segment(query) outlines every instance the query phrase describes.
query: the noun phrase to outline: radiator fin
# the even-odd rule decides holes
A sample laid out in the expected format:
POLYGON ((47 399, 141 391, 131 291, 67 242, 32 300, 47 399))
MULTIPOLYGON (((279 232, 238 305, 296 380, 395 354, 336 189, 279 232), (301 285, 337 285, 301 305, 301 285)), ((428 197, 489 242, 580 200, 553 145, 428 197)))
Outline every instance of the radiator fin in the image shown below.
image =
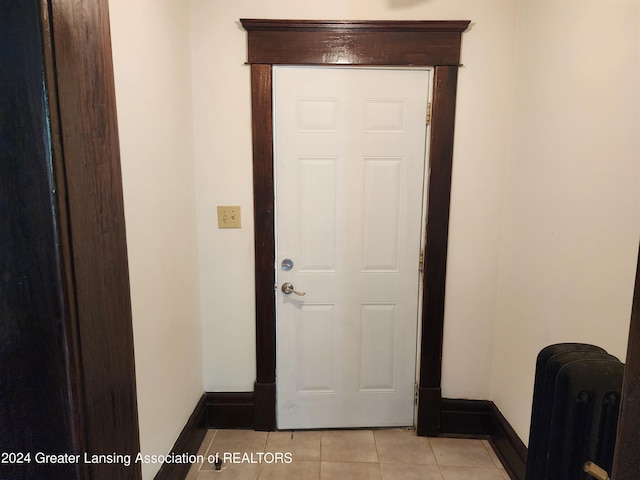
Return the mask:
POLYGON ((526 480, 589 480, 583 469, 584 462, 590 460, 610 471, 613 459, 624 366, 619 360, 600 348, 592 345, 572 343, 552 345, 542 350, 537 358, 526 480))

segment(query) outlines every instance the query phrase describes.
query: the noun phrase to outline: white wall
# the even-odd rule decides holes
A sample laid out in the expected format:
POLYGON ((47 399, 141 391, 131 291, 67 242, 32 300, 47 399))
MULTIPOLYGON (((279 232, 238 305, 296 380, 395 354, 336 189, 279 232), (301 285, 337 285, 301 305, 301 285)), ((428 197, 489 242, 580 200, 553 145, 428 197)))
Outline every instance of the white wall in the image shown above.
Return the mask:
POLYGON ((320 2, 241 0, 236 1, 110 0, 131 270, 142 443, 144 450, 167 452, 202 391, 250 391, 255 379, 254 275, 249 67, 245 66, 246 34, 238 24, 238 18, 368 19, 470 19, 473 23, 463 37, 455 143, 443 365, 443 396, 494 400, 526 442, 528 431, 535 355, 546 343, 589 340, 624 358, 640 218, 638 143, 639 17, 637 0, 327 0, 320 2), (243 229, 219 230, 216 223, 216 205, 242 206, 243 229))
POLYGON ((549 344, 568 341, 595 343, 625 361, 635 268, 640 234, 640 54, 640 3, 634 0, 522 0, 519 5, 518 56, 512 138, 498 288, 492 398, 525 442, 528 438, 535 357, 540 349, 549 344))
MULTIPOLYGON (((150 454, 165 454, 169 452, 203 392, 201 330, 199 308, 196 209, 188 10, 181 0, 109 0, 120 139, 131 288, 141 446, 142 452, 150 454)), ((143 465, 144 479, 152 479, 160 465, 143 465)))
POLYGON ((219 2, 191 0, 195 135, 198 191, 201 296, 205 347, 205 389, 210 390, 252 390, 255 377, 254 263, 253 252, 251 142, 249 67, 243 64, 246 60, 246 34, 238 24, 240 18, 367 19, 470 19, 475 23, 463 38, 462 62, 466 65, 460 73, 453 190, 443 385, 445 396, 487 398, 490 394, 490 377, 504 168, 507 156, 507 144, 501 140, 508 130, 514 56, 515 6, 512 0, 494 0, 479 2, 472 0, 328 0, 321 2, 300 2, 291 0, 219 2), (240 230, 218 230, 215 221, 215 207, 222 204, 242 205, 244 227, 240 230))

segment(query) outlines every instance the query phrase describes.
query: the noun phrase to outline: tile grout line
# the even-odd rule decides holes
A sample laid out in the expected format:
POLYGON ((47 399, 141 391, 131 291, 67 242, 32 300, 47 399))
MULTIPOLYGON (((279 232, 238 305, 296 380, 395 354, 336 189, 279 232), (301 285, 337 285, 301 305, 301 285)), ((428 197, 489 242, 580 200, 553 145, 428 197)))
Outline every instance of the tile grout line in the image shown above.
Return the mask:
MULTIPOLYGON (((217 429, 214 429, 214 432, 210 441, 206 448, 205 453, 204 452, 205 458, 208 455, 210 450, 217 435, 217 429)), ((201 472, 205 462, 204 461, 201 463, 199 463, 198 470, 197 469, 198 474, 197 475, 201 472)), ((197 476, 196 475, 196 480, 197 480, 197 476)))
POLYGON ((431 441, 433 437, 426 437, 428 442, 429 447, 435 461, 435 465, 438 469, 438 471, 442 480, 446 480, 444 476, 444 472, 443 471, 435 451, 433 447, 432 441, 431 441))
MULTIPOLYGON (((272 432, 265 432, 268 434, 265 436, 265 440, 262 449, 262 453, 264 454, 265 453, 267 448, 267 444, 269 443, 269 436, 270 438, 272 432)), ((257 469, 256 476, 256 480, 259 480, 264 467, 263 463, 261 462, 260 462, 257 469)))
POLYGON ((380 460, 380 455, 378 447, 378 440, 376 434, 375 436, 375 431, 372 430, 372 434, 374 439, 374 443, 376 451, 376 455, 378 463, 378 468, 380 475, 380 480, 384 480, 384 475, 382 470, 382 466, 380 460))
POLYGON ((487 440, 483 440, 483 444, 488 452, 494 463, 497 469, 504 469, 504 467, 493 449, 490 444, 487 440))
MULTIPOLYGON (((469 469, 471 472, 477 469, 482 470, 490 469, 500 471, 504 477, 504 468, 493 451, 491 445, 485 440, 477 439, 481 441, 484 448, 482 448, 491 460, 491 467, 487 464, 482 464, 466 465, 460 464, 446 465, 447 469, 450 467, 456 471, 459 469, 469 469)), ((354 460, 345 459, 339 460, 331 460, 322 457, 328 453, 324 447, 324 443, 327 439, 325 431, 320 431, 318 469, 312 478, 322 480, 324 472, 328 474, 333 471, 338 473, 342 469, 338 466, 332 464, 330 469, 323 468, 323 462, 327 467, 327 463, 338 463, 342 462, 353 463, 354 460)), ((374 449, 376 456, 373 462, 359 461, 355 463, 378 463, 377 469, 380 480, 384 480, 389 475, 395 476, 393 468, 385 473, 380 450, 381 446, 385 446, 386 436, 376 435, 377 430, 367 430, 373 435, 374 445, 374 449)), ((426 437, 429 452, 432 454, 435 461, 433 473, 441 480, 447 480, 443 470, 446 466, 441 464, 444 458, 439 459, 436 455, 436 450, 434 446, 434 438, 426 437)), ((264 432, 267 434, 261 437, 262 442, 255 446, 257 451, 267 452, 271 441, 278 443, 280 437, 276 437, 276 432, 264 432)), ((207 441, 201 447, 200 451, 204 450, 205 459, 210 452, 217 437, 221 432, 216 429, 209 430, 207 441)), ((205 462, 196 466, 195 477, 193 474, 187 478, 191 480, 203 479, 205 474, 209 479, 209 473, 201 474, 210 470, 203 470, 205 462)), ((261 478, 263 473, 268 472, 267 465, 261 463, 255 471, 255 476, 250 477, 254 480, 261 478)), ((292 431, 284 432, 291 435, 292 444, 297 443, 301 438, 292 431)), ((407 462, 407 465, 424 465, 417 460, 411 462, 407 462)), ((394 463, 391 459, 390 465, 393 467, 394 463)), ((410 429, 404 433, 411 434, 410 429)), ((442 447, 438 442, 438 450, 442 447)), ((469 441, 469 439, 461 439, 464 441, 469 441)), ((475 450, 478 455, 480 450, 475 450)), ((428 452, 424 450, 424 456, 428 452)))
MULTIPOLYGON (((205 439, 203 439, 203 442, 199 448, 197 453, 203 452, 202 454, 206 457, 217 434, 217 430, 214 429, 207 429, 207 433, 205 435, 205 439), (206 436, 210 430, 214 432, 209 443, 205 445, 206 436)), ((197 480, 199 475, 202 471, 202 467, 204 464, 204 462, 197 462, 196 464, 192 464, 191 468, 187 474, 187 479, 190 479, 191 470, 195 465, 196 469, 194 471, 193 480, 197 480)))
POLYGON ((320 454, 319 461, 320 459, 319 472, 319 480, 323 479, 322 478, 323 463, 322 454, 322 449, 323 443, 324 433, 325 432, 321 431, 320 438, 320 449, 319 456, 320 454))
POLYGON ((321 430, 320 437, 319 456, 318 478, 318 480, 322 480, 322 442, 323 434, 321 430))

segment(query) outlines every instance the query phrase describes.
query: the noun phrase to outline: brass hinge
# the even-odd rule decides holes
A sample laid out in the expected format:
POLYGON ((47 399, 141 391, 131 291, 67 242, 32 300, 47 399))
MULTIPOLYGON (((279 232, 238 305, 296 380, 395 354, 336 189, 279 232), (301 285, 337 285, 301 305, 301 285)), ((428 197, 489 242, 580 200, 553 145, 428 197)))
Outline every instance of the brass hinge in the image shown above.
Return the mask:
POLYGON ((432 117, 432 102, 428 102, 427 104, 426 115, 426 124, 429 125, 430 125, 432 117))
POLYGON ((418 384, 416 383, 414 383, 414 401, 416 405, 418 404, 418 400, 419 392, 418 384))
POLYGON ((424 250, 422 250, 419 255, 419 271, 421 274, 424 273, 424 250))

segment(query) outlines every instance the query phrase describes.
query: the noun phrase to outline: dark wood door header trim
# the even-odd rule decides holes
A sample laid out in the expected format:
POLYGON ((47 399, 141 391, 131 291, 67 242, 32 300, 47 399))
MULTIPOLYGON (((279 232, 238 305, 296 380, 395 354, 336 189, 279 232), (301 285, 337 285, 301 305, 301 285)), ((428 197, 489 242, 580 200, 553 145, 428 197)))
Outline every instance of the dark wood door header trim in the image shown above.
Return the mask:
POLYGON ((426 215, 426 235, 428 241, 425 255, 422 324, 418 418, 418 434, 436 435, 440 431, 442 353, 447 252, 457 77, 462 32, 468 27, 470 21, 324 21, 302 20, 256 20, 242 19, 241 23, 248 32, 248 61, 251 65, 254 205, 256 317, 256 380, 254 388, 256 430, 274 430, 276 426, 276 332, 274 201, 272 86, 272 66, 277 65, 315 65, 434 66, 433 105, 429 147, 430 176, 428 188, 428 211, 426 215))
POLYGON ((406 21, 384 20, 373 21, 343 20, 289 20, 267 19, 240 19, 241 23, 247 32, 262 31, 326 31, 330 30, 337 31, 372 31, 387 32, 410 31, 437 32, 452 32, 463 33, 468 27, 470 21, 406 21))
POLYGON ((240 19, 241 23, 248 33, 248 64, 366 65, 411 65, 416 66, 459 65, 461 34, 469 25, 470 21, 376 21, 312 20, 272 20, 240 19))

